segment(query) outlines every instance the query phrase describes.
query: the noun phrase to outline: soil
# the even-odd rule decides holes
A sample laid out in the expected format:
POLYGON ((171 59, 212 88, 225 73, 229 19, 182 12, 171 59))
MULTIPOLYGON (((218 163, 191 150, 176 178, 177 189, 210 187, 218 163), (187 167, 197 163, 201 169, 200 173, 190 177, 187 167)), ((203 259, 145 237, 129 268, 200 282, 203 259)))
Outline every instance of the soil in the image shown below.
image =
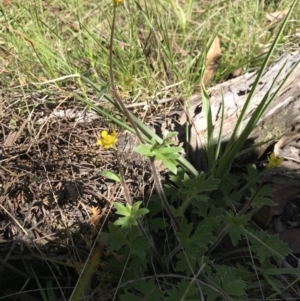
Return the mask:
MULTIPOLYGON (((120 184, 104 178, 100 174, 104 169, 119 173, 114 151, 101 149, 96 143, 101 131, 112 126, 109 121, 98 115, 94 118, 84 118, 87 108, 73 99, 71 95, 55 88, 52 92, 3 93, 0 111, 0 252, 0 297, 17 294, 19 298, 27 295, 20 292, 37 287, 37 278, 42 282, 41 286, 45 287, 48 280, 59 281, 59 286, 73 287, 78 277, 78 272, 73 266, 82 266, 86 260, 98 231, 105 229, 108 220, 115 220, 112 210, 112 202, 124 202, 124 192, 120 184), (58 265, 54 261, 64 262, 58 265)), ((132 198, 142 200, 149 196, 151 183, 150 174, 142 158, 132 152, 132 147, 121 149, 126 144, 127 136, 118 131, 121 136, 119 150, 124 168, 126 183, 132 198)), ((30 293, 30 301, 41 294, 30 293)))

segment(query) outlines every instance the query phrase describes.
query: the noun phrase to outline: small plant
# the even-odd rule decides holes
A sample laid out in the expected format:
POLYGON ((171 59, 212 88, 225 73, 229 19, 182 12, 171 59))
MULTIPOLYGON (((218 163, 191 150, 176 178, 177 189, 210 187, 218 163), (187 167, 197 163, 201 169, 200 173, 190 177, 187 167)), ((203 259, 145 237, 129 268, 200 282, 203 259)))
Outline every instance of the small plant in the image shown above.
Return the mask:
MULTIPOLYGON (((149 203, 148 210, 139 208, 141 202, 135 203, 134 208, 127 205, 115 204, 118 214, 123 215, 113 224, 109 224, 109 233, 100 235, 99 240, 108 235, 109 252, 114 255, 110 259, 114 267, 118 262, 123 264, 122 277, 119 281, 118 288, 121 300, 149 300, 149 291, 155 300, 193 300, 202 295, 208 300, 247 300, 247 296, 252 290, 252 284, 256 277, 250 277, 250 266, 257 271, 256 280, 261 281, 267 280, 272 289, 276 290, 276 277, 265 273, 269 268, 274 267, 273 261, 282 259, 289 254, 289 248, 279 240, 278 235, 270 235, 256 229, 251 222, 251 214, 264 204, 273 205, 270 198, 272 190, 266 186, 261 186, 261 180, 266 175, 250 167, 244 176, 233 180, 229 178, 221 181, 212 177, 207 178, 203 173, 193 179, 180 169, 177 175, 172 175, 171 179, 174 184, 165 186, 165 191, 173 206, 173 212, 179 221, 179 230, 175 232, 167 218, 163 215, 160 201, 155 198, 149 203), (137 220, 142 217, 147 236, 138 230, 137 220), (246 199, 251 200, 251 205, 246 208, 251 210, 241 214, 246 199), (151 243, 155 246, 159 257, 151 248, 151 243), (243 264, 235 259, 243 255, 243 264), (163 283, 159 285, 160 277, 164 279, 163 283), (151 242, 147 238, 151 237, 151 242)), ((119 272, 108 269, 117 277, 119 272)), ((276 159, 276 166, 283 159, 276 159)))
POLYGON ((151 145, 142 144, 134 149, 137 152, 144 156, 149 158, 153 158, 157 161, 163 161, 168 169, 175 174, 177 173, 178 158, 182 155, 179 154, 184 150, 180 147, 172 146, 176 142, 171 139, 178 134, 175 132, 171 132, 163 139, 162 143, 158 144, 153 138, 151 141, 151 145))
POLYGON ((127 203, 126 206, 123 205, 119 203, 114 203, 115 208, 117 209, 116 214, 124 216, 118 219, 114 224, 117 225, 121 226, 121 228, 126 231, 123 233, 127 233, 130 231, 131 227, 136 226, 138 225, 137 220, 137 219, 143 217, 147 212, 148 214, 149 210, 145 208, 139 208, 142 202, 138 201, 133 204, 133 206, 127 203))
MULTIPOLYGON (((136 152, 150 159, 152 169, 158 194, 151 199, 146 208, 140 208, 142 202, 131 202, 119 164, 121 182, 126 193, 127 204, 114 203, 116 214, 121 216, 113 223, 108 223, 108 232, 103 232, 97 237, 100 243, 106 242, 108 246, 108 264, 106 271, 115 281, 114 300, 119 296, 120 300, 168 300, 172 301, 195 300, 206 300, 213 301, 224 300, 245 301, 251 293, 259 289, 261 295, 277 293, 283 288, 275 276, 270 274, 269 270, 276 267, 274 263, 285 258, 290 251, 286 244, 281 242, 278 235, 269 235, 254 225, 251 220, 253 213, 264 205, 273 206, 271 188, 263 182, 270 169, 279 165, 284 160, 272 154, 268 157, 268 165, 265 171, 259 172, 255 166, 248 166, 244 174, 237 176, 229 172, 232 163, 252 130, 275 96, 267 93, 240 136, 236 136, 250 101, 264 68, 267 64, 278 39, 274 41, 254 84, 235 129, 223 155, 220 155, 221 131, 216 145, 212 142, 213 130, 209 97, 203 85, 202 96, 206 113, 208 130, 207 145, 209 173, 196 173, 182 160, 182 149, 176 146, 173 140, 177 133, 170 133, 161 140, 127 110, 114 84, 114 78, 112 70, 112 38, 110 59, 112 90, 116 100, 112 101, 126 116, 131 126, 131 131, 139 137, 141 145, 135 148, 136 152), (170 171, 169 182, 162 186, 155 165, 155 160, 162 160, 170 171)), ((118 155, 114 145, 118 136, 114 133, 103 132, 99 144, 105 148, 114 148, 117 159, 118 155)), ((112 36, 114 31, 114 21, 116 17, 116 2, 112 27, 112 36)), ((284 22, 278 37, 284 27, 284 22)))

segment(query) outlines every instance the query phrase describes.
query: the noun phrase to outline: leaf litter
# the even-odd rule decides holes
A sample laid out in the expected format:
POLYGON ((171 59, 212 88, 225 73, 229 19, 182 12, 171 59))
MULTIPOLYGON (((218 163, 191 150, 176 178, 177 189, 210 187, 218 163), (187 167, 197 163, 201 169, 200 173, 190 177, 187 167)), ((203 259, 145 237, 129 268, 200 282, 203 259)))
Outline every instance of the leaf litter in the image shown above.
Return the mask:
MULTIPOLYGON (((114 153, 109 150, 105 150, 96 143, 101 131, 109 128, 110 122, 101 116, 84 121, 77 118, 80 114, 55 116, 55 111, 76 112, 85 112, 86 108, 59 89, 54 89, 50 92, 18 93, 6 92, 2 94, 1 128, 0 135, 1 146, 0 151, 0 275, 1 281, 0 288, 5 296, 11 292, 7 290, 7 284, 13 290, 12 279, 34 278, 30 270, 31 264, 35 267, 34 271, 53 278, 51 268, 43 267, 44 259, 68 261, 73 268, 68 274, 75 272, 76 262, 84 263, 97 233, 107 219, 115 219, 114 214, 109 214, 113 201, 124 202, 124 194, 120 183, 103 178, 100 174, 104 169, 119 173, 114 153)), ((122 151, 129 138, 125 135, 121 135, 119 144, 126 182, 133 200, 143 200, 151 190, 151 175, 142 158, 137 154, 132 152, 132 148, 122 151)), ((64 272, 61 267, 51 262, 50 266, 55 266, 55 277, 60 277, 64 272)))

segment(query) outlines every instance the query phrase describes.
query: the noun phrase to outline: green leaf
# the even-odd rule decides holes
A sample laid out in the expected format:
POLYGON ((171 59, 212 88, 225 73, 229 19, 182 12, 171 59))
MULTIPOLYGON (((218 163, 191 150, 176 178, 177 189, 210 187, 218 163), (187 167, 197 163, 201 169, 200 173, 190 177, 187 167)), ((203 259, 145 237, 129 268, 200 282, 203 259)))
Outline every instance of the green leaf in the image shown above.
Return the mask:
POLYGON ((178 170, 177 174, 176 175, 170 174, 169 177, 170 181, 171 181, 179 188, 183 187, 183 180, 185 176, 186 175, 184 170, 183 169, 179 167, 178 170))
POLYGON ((239 277, 236 268, 226 266, 222 266, 214 265, 216 272, 212 274, 208 274, 208 282, 209 286, 203 286, 203 293, 207 296, 207 300, 211 301, 222 300, 230 300, 241 301, 246 300, 245 295, 246 285, 239 277))
POLYGON ((142 203, 142 201, 138 201, 133 204, 132 212, 137 212, 139 209, 139 207, 142 203))
POLYGON ((102 276, 104 275, 103 281, 107 283, 110 283, 111 279, 108 279, 111 277, 105 278, 109 275, 111 275, 114 279, 116 276, 119 280, 119 275, 123 274, 122 281, 123 284, 126 281, 131 280, 136 278, 134 274, 131 270, 127 269, 124 272, 124 268, 128 266, 128 258, 130 259, 131 254, 128 245, 125 246, 127 247, 122 247, 119 251, 115 252, 110 252, 110 255, 106 258, 105 259, 106 264, 106 268, 98 272, 103 275, 102 276))
POLYGON ((220 218, 227 226, 228 224, 227 231, 231 239, 234 246, 236 246, 242 235, 244 235, 244 226, 248 223, 251 218, 251 215, 241 215, 243 216, 236 215, 232 212, 225 214, 227 215, 220 218))
POLYGON ((220 217, 224 215, 224 210, 220 208, 218 208, 207 203, 198 203, 194 205, 198 208, 193 210, 193 213, 195 213, 199 216, 203 217, 204 219, 199 224, 199 226, 205 225, 207 231, 211 231, 217 228, 220 223, 220 217))
POLYGON ((184 188, 180 188, 180 192, 186 195, 185 200, 185 201, 182 206, 184 212, 186 210, 192 201, 194 206, 196 202, 206 202, 210 199, 207 193, 215 190, 219 188, 220 179, 215 179, 212 177, 205 179, 206 175, 202 172, 197 176, 192 178, 185 176, 184 181, 183 179, 184 188))
POLYGON ((253 165, 248 165, 247 168, 247 173, 243 175, 247 180, 251 180, 257 176, 258 175, 258 171, 255 165, 256 164, 251 164, 253 165))
POLYGON ((227 294, 230 296, 241 296, 245 295, 245 291, 246 285, 242 280, 238 278, 238 275, 236 269, 234 268, 223 265, 221 266, 215 265, 214 267, 221 282, 222 290, 227 294))
POLYGON ((134 148, 134 151, 138 153, 147 157, 151 157, 153 155, 151 150, 151 146, 144 144, 143 144, 139 145, 140 146, 134 148))
POLYGON ((151 218, 150 221, 150 229, 154 231, 155 232, 156 232, 160 229, 165 229, 168 225, 168 224, 165 218, 161 218, 157 217, 159 218, 151 218))
POLYGON ((158 196, 159 195, 152 195, 151 198, 150 202, 147 205, 148 210, 149 208, 150 213, 149 213, 151 217, 153 217, 162 211, 162 207, 163 208, 160 200, 158 196))
POLYGON ((173 154, 173 158, 178 158, 179 156, 178 152, 182 151, 182 148, 180 147, 161 147, 159 151, 159 153, 166 155, 171 154, 173 154))
POLYGON ((280 239, 278 234, 274 235, 269 236, 265 242, 265 245, 272 250, 273 256, 276 258, 280 259, 283 257, 287 256, 290 252, 291 251, 286 243, 283 243, 280 239))
POLYGON ((162 152, 157 152, 156 156, 156 160, 162 160, 164 162, 167 160, 174 161, 174 163, 176 163, 176 159, 178 159, 179 155, 177 154, 172 154, 174 153, 168 154, 168 153, 166 154, 162 152))
POLYGON ((198 294, 194 284, 191 284, 190 281, 182 280, 180 280, 182 281, 176 285, 178 286, 172 289, 174 290, 168 290, 167 293, 170 296, 164 299, 170 301, 183 301, 181 300, 188 301, 199 301, 200 296, 198 294))
POLYGON ((132 286, 135 290, 139 292, 138 297, 136 295, 138 294, 133 294, 129 292, 123 293, 120 297, 122 301, 138 301, 136 300, 143 301, 162 301, 164 296, 164 292, 161 291, 159 287, 155 284, 153 280, 152 279, 148 281, 136 281, 132 286))
POLYGON ((117 219, 114 224, 117 225, 121 226, 123 230, 123 233, 126 234, 128 233, 132 226, 137 226, 138 223, 137 223, 136 219, 141 217, 147 213, 149 212, 149 210, 145 208, 143 208, 139 209, 139 205, 140 206, 142 202, 140 201, 135 203, 134 204, 132 208, 127 202, 126 207, 123 205, 119 203, 115 202, 114 205, 117 210, 116 213, 124 216, 117 219))
POLYGON ((224 176, 221 181, 219 187, 224 196, 229 196, 234 189, 234 192, 239 185, 240 185, 241 177, 233 174, 228 175, 230 176, 224 176))
POLYGON ((221 285, 219 277, 215 274, 208 274, 208 282, 209 286, 203 285, 202 289, 202 293, 208 298, 204 299, 208 301, 227 300, 227 299, 223 298, 225 299, 218 299, 223 296, 222 295, 221 285))
POLYGON ((148 213, 150 211, 146 208, 139 208, 139 206, 143 203, 140 201, 136 201, 138 202, 135 202, 132 209, 132 213, 133 217, 138 218, 139 218, 148 213))
MULTIPOLYGON (((133 273, 136 276, 134 277, 138 277, 146 272, 147 268, 147 262, 144 258, 144 257, 142 258, 138 256, 132 256, 132 258, 129 264, 129 268, 133 273)), ((144 283, 144 281, 142 282, 140 282, 140 284, 144 283)))
POLYGON ((268 259, 272 256, 277 259, 282 259, 288 255, 291 250, 289 249, 287 244, 282 242, 280 239, 278 234, 269 236, 263 231, 258 232, 254 233, 254 234, 248 231, 246 231, 250 240, 252 244, 252 248, 251 246, 252 251, 256 253, 262 263, 265 263, 267 259, 268 259))
POLYGON ((178 272, 182 272, 186 274, 188 276, 192 275, 193 271, 195 271, 197 260, 197 259, 195 256, 197 251, 196 249, 193 255, 182 252, 181 252, 175 256, 178 260, 176 264, 176 271, 178 272))
POLYGON ((133 254, 137 254, 141 259, 145 259, 146 251, 148 251, 150 249, 150 245, 148 241, 142 236, 140 234, 137 228, 135 226, 129 233, 129 246, 132 253, 133 254))
POLYGON ((181 230, 177 235, 179 240, 180 240, 182 247, 186 247, 184 246, 188 245, 188 240, 190 236, 191 230, 192 232, 193 227, 192 223, 189 224, 188 225, 186 217, 185 219, 184 217, 180 225, 180 230, 181 230))
POLYGON ((114 202, 113 204, 116 209, 117 209, 116 213, 120 215, 126 216, 130 216, 131 214, 131 209, 129 204, 126 204, 126 208, 124 205, 117 202, 114 202))
POLYGON ((160 289, 154 281, 152 279, 148 281, 140 281, 136 283, 136 284, 132 286, 143 295, 142 301, 162 301, 164 296, 164 292, 160 289))
POLYGON ((220 179, 215 179, 212 177, 210 177, 206 179, 205 180, 206 176, 202 171, 199 175, 187 180, 184 180, 184 186, 186 189, 187 194, 191 193, 196 194, 213 191, 219 188, 220 179))
MULTIPOLYGON (((281 279, 276 278, 272 276, 266 275, 264 275, 264 277, 267 281, 270 287, 271 287, 278 293, 276 294, 281 294, 284 289, 286 289, 286 284, 284 284, 281 280, 281 279)), ((272 297, 271 300, 273 299, 272 297)))
POLYGON ((111 251, 120 249, 123 245, 127 245, 128 244, 126 239, 122 233, 121 234, 120 227, 119 227, 109 222, 108 224, 109 232, 108 240, 109 250, 111 251))
POLYGON ((131 226, 136 226, 137 224, 137 222, 133 216, 128 216, 120 218, 113 223, 116 225, 118 225, 122 227, 123 228, 129 228, 130 230, 131 226))
POLYGON ((148 213, 149 213, 149 210, 146 208, 142 208, 140 209, 136 212, 134 214, 135 217, 138 218, 142 217, 143 216, 148 213))
POLYGON ((263 206, 263 205, 272 206, 276 206, 276 203, 271 200, 272 195, 274 191, 270 186, 266 185, 264 185, 256 192, 255 190, 251 190, 252 194, 254 197, 252 204, 253 208, 259 208, 263 206), (267 198, 268 197, 269 197, 271 198, 267 198))
POLYGON ((164 187, 164 191, 166 196, 167 196, 171 203, 177 202, 180 201, 180 203, 183 198, 186 198, 186 194, 181 193, 181 189, 177 189, 179 188, 172 186, 174 185, 165 184, 164 187))
POLYGON ((197 227, 194 233, 190 236, 192 232, 193 228, 193 224, 192 223, 188 224, 187 223, 186 219, 183 219, 181 225, 180 226, 181 231, 177 234, 178 239, 180 240, 180 244, 182 248, 185 248, 187 253, 191 254, 193 253, 195 249, 203 248, 206 249, 209 243, 213 243, 217 240, 216 239, 211 233, 211 232, 207 230, 205 226, 199 227, 197 227))
POLYGON ((147 145, 141 145, 135 148, 134 150, 139 153, 143 155, 148 157, 152 157, 154 156, 156 160, 160 160, 164 162, 168 169, 176 175, 178 162, 177 161, 180 157, 179 151, 183 151, 181 147, 173 147, 169 146, 166 142, 162 142, 161 144, 157 144, 156 140, 152 140, 152 147, 151 147, 147 145))
POLYGON ((102 175, 102 176, 112 180, 116 180, 114 181, 119 182, 121 181, 120 177, 116 174, 108 170, 105 170, 101 172, 100 175, 102 175))
POLYGON ((164 162, 166 166, 172 173, 176 175, 177 171, 177 169, 176 165, 178 164, 175 160, 171 160, 166 158, 164 161, 164 162))
POLYGON ((234 207, 239 205, 241 201, 242 197, 242 196, 239 192, 235 191, 233 191, 228 195, 230 196, 227 196, 223 197, 223 201, 224 200, 226 205, 230 207, 234 207))
POLYGON ((228 232, 232 242, 233 246, 236 246, 239 240, 240 240, 243 233, 243 230, 235 227, 229 226, 228 228, 228 232))
POLYGON ((212 234, 211 232, 207 230, 206 226, 199 227, 199 225, 196 230, 190 239, 190 243, 192 243, 200 247, 202 247, 206 248, 208 244, 211 244, 215 242, 216 240, 216 239, 212 234))

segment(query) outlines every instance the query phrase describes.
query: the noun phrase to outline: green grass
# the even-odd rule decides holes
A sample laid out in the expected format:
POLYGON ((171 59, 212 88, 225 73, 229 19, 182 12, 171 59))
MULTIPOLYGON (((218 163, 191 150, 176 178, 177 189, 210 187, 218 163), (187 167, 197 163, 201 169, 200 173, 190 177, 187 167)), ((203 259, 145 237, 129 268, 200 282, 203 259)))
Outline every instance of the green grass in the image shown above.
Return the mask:
MULTIPOLYGON (((127 1, 125 8, 119 9, 115 35, 114 54, 114 68, 116 80, 124 99, 130 101, 140 101, 151 98, 190 94, 198 91, 205 44, 217 33, 221 39, 222 57, 214 82, 226 79, 235 70, 242 67, 245 72, 262 61, 258 59, 266 50, 272 37, 276 32, 276 28, 270 33, 265 17, 267 12, 285 9, 291 1, 281 1, 278 5, 274 2, 265 7, 264 1, 199 1, 195 0, 181 1, 171 0, 167 1, 127 1)), ((5 70, 4 88, 43 82, 65 76, 80 73, 106 88, 109 83, 108 49, 112 12, 110 1, 51 1, 50 5, 42 1, 29 1, 25 2, 16 0, 5 6, 1 5, 1 55, 5 70)), ((291 22, 276 53, 278 55, 293 45, 290 38, 297 27, 297 22, 291 22)), ((299 20, 300 9, 296 8, 292 19, 299 20)))

